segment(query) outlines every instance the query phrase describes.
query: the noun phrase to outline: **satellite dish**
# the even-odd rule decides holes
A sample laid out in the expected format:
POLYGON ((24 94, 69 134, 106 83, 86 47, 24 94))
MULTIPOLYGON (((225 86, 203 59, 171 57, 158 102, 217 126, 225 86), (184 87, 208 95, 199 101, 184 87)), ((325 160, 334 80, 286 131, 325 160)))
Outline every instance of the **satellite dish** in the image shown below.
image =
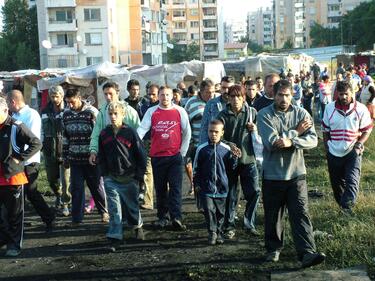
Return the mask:
POLYGON ((174 47, 174 45, 170 43, 168 43, 166 44, 167 48, 173 49, 174 47))
POLYGON ((77 42, 81 42, 82 41, 82 37, 79 35, 77 35, 76 38, 77 42))
POLYGON ((42 42, 42 46, 47 49, 51 49, 52 47, 52 45, 50 41, 48 40, 43 40, 42 42))
POLYGON ((88 50, 86 49, 82 49, 81 52, 82 54, 86 55, 88 52, 88 50))

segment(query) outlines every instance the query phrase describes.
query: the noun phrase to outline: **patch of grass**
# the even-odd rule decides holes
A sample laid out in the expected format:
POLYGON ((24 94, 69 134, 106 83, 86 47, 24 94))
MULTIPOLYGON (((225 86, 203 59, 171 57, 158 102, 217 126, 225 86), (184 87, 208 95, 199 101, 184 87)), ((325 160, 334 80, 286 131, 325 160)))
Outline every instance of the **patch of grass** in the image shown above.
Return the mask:
POLYGON ((317 248, 327 254, 327 260, 324 267, 331 269, 338 268, 350 267, 363 264, 367 266, 371 277, 375 279, 375 180, 375 136, 373 133, 366 145, 366 150, 363 156, 362 167, 361 185, 357 203, 354 209, 355 215, 351 217, 343 215, 334 199, 330 185, 326 160, 322 143, 319 144, 318 148, 308 152, 306 157, 308 177, 308 186, 311 188, 316 188, 324 193, 324 198, 317 200, 310 200, 309 205, 314 229, 322 231, 332 235, 332 237, 323 237, 316 240, 317 248))

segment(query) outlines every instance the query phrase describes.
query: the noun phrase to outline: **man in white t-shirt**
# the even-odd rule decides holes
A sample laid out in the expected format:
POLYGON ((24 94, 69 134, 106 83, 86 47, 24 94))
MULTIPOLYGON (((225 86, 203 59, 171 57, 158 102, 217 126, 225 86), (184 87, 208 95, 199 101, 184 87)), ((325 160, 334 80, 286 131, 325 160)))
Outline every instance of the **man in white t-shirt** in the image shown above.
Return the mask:
POLYGON ((366 106, 356 101, 353 96, 354 94, 351 89, 351 85, 346 81, 338 81, 336 88, 338 95, 337 101, 327 104, 322 121, 323 137, 327 155, 328 168, 332 187, 335 199, 344 212, 348 214, 352 214, 352 208, 356 200, 359 189, 362 153, 364 149, 364 145, 370 135, 373 125, 372 120, 366 106))

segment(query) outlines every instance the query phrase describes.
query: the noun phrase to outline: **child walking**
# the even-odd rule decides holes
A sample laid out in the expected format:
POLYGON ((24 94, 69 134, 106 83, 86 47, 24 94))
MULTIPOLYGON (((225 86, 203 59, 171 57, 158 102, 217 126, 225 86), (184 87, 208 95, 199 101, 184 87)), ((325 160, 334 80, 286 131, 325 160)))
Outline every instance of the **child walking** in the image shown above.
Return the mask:
POLYGON ((224 243, 223 232, 223 226, 224 220, 226 199, 228 192, 228 180, 226 170, 235 168, 237 161, 237 157, 231 151, 230 147, 222 142, 221 139, 224 133, 224 124, 219 120, 212 120, 209 125, 208 131, 209 141, 200 145, 197 149, 193 167, 194 175, 194 185, 201 199, 208 231, 208 244, 212 245, 224 243))

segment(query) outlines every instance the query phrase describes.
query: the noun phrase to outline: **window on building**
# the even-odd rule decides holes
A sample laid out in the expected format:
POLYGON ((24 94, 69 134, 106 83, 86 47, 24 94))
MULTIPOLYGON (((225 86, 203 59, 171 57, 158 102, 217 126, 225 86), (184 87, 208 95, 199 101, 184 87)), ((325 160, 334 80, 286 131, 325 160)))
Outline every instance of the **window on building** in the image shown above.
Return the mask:
POLYGON ((206 16, 216 16, 216 8, 211 7, 209 8, 203 8, 203 14, 206 16))
POLYGON ((199 21, 190 21, 190 27, 193 28, 199 28, 199 21))
POLYGON ((199 38, 199 33, 192 33, 190 34, 191 36, 191 40, 199 40, 200 36, 199 38))
POLYGON ((100 63, 104 60, 103 59, 102 57, 86 57, 86 60, 87 66, 100 63))
POLYGON ((175 29, 185 29, 186 27, 186 23, 184 22, 175 22, 174 25, 175 29))
POLYGON ((173 17, 185 17, 185 11, 183 10, 174 10, 173 13, 173 17))
POLYGON ((179 5, 184 4, 184 0, 172 0, 172 4, 177 5, 179 5))
POLYGON ((63 33, 61 34, 57 34, 56 37, 57 38, 56 45, 59 46, 66 46, 73 47, 74 43, 74 38, 72 34, 63 33))
POLYGON ((208 52, 212 52, 217 51, 217 46, 218 48, 217 44, 207 44, 205 45, 204 46, 204 50, 208 52))
POLYGON ((174 33, 173 36, 174 39, 184 41, 186 40, 186 33, 174 33))
POLYGON ((57 64, 59 68, 64 68, 68 67, 68 62, 66 58, 60 58, 57 60, 57 64))
POLYGON ((102 43, 102 34, 100 33, 85 33, 85 39, 86 45, 101 45, 102 43))
POLYGON ((213 40, 217 39, 217 33, 215 32, 204 32, 204 39, 207 40, 213 40))
POLYGON ((192 4, 194 4, 198 3, 198 0, 190 0, 188 1, 192 4))
POLYGON ((101 15, 99 7, 94 9, 84 9, 84 20, 87 21, 100 21, 101 19, 101 15))
POLYGON ((59 22, 72 22, 72 18, 73 18, 71 10, 60 10, 56 11, 56 21, 59 22))
POLYGON ((215 20, 204 20, 203 23, 204 27, 209 28, 213 28, 217 27, 217 21, 215 20))

